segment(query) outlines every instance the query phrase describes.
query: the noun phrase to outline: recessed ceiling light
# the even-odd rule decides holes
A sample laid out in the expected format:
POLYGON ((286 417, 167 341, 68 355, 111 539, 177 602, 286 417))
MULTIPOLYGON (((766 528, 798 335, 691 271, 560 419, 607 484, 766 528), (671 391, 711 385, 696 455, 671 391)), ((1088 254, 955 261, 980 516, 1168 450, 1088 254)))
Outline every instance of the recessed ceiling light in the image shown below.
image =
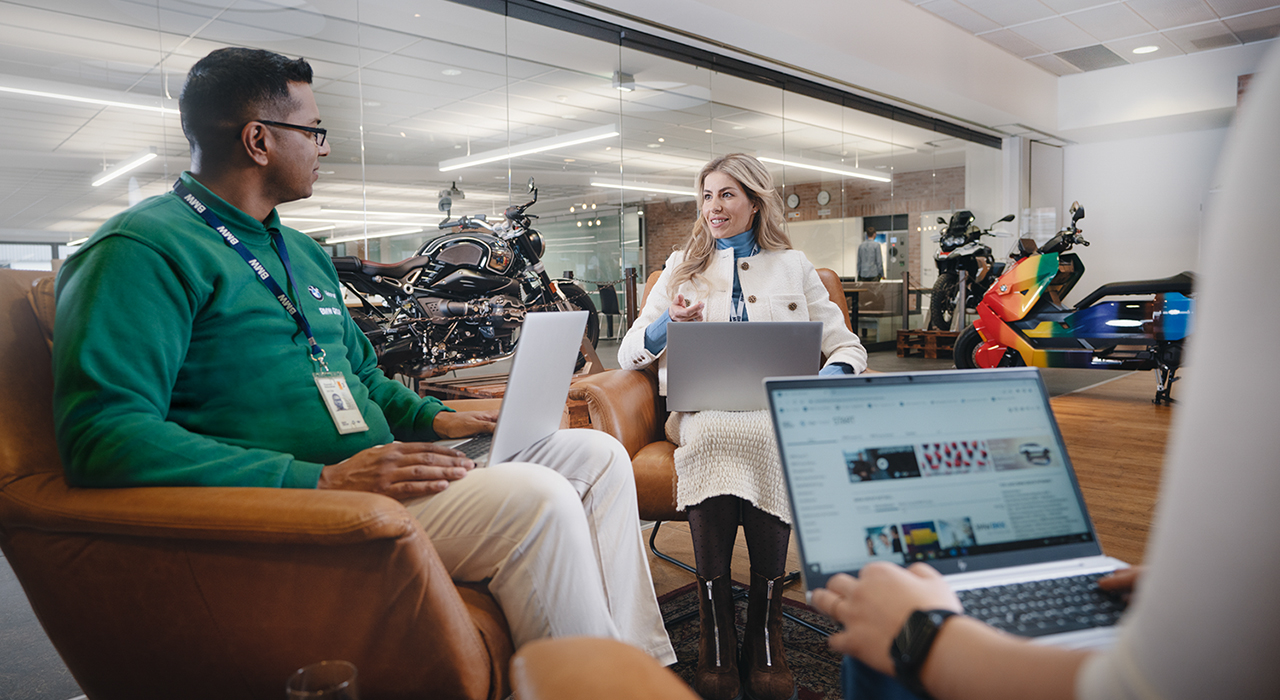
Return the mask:
POLYGON ((704 133, 709 133, 707 134, 713 133, 713 130, 711 129, 706 129, 705 128, 704 133))
POLYGON ((660 137, 656 140, 660 143, 666 142, 665 141, 665 139, 661 137, 660 137))
POLYGON ((569 210, 570 213, 575 213, 576 209, 576 207, 575 206, 571 206, 569 210))
POLYGON ((570 158, 566 158, 562 160, 566 163, 571 163, 576 162, 576 159, 570 158))
POLYGON ((442 74, 448 76, 456 76, 461 75, 461 71, 457 69, 449 68, 450 69, 445 69, 441 71, 442 74))
POLYGON ((612 147, 610 146, 606 146, 605 149, 606 151, 610 151, 612 147))
POLYGON ((1132 50, 1132 53, 1137 54, 1145 54, 1154 52, 1159 50, 1159 46, 1142 46, 1132 50))
POLYGON ((731 128, 734 130, 741 130, 745 128, 744 126, 740 125, 736 125, 731 128))
POLYGON ((659 148, 661 144, 655 143, 651 143, 647 145, 647 147, 652 148, 659 148))
POLYGON ((415 13, 414 16, 416 18, 420 18, 421 15, 419 13, 415 13))
POLYGON ((403 137, 407 137, 406 133, 402 131, 401 133, 400 131, 400 136, 403 137))

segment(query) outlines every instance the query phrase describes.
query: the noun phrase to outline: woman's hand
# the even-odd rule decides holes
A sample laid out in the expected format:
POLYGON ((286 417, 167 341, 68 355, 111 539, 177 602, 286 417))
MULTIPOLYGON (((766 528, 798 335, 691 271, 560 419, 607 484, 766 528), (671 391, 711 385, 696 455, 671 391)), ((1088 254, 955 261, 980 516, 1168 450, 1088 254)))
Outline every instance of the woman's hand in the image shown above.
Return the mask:
POLYGON ((459 411, 455 412, 441 411, 434 416, 432 427, 437 436, 447 439, 467 437, 481 433, 490 433, 494 432, 498 415, 497 409, 487 411, 459 411))
POLYGON ((919 562, 906 569, 886 562, 873 562, 862 569, 858 578, 839 573, 829 580, 825 589, 813 591, 812 602, 815 607, 842 624, 845 628, 829 638, 828 643, 833 650, 854 656, 882 673, 893 676, 894 668, 888 652, 899 631, 913 611, 940 609, 963 611, 960 602, 941 575, 930 566, 919 562))
POLYGON ((695 304, 690 305, 689 301, 684 298, 682 294, 677 294, 668 311, 671 320, 675 322, 680 322, 703 321, 703 314, 704 302, 700 301, 695 304))

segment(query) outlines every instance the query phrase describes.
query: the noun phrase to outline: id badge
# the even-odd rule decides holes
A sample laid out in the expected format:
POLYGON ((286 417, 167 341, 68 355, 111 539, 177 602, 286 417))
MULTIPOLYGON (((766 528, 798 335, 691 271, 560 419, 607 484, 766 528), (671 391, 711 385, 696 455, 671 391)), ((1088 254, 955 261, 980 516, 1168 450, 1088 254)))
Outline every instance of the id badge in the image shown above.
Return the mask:
POLYGON ((316 372, 313 377, 339 434, 346 434, 367 431, 368 427, 356 404, 345 377, 342 372, 316 372))

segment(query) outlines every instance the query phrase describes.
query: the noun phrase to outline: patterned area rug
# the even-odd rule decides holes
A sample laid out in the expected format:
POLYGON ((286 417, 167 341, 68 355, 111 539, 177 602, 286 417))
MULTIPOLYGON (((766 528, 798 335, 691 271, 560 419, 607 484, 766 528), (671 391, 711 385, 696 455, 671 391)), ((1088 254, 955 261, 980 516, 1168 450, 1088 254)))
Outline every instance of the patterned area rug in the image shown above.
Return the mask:
MULTIPOLYGON (((840 682, 841 656, 828 649, 825 637, 784 617, 783 636, 788 662, 797 679, 799 700, 836 700, 842 697, 840 682)), ((664 620, 668 622, 691 612, 690 618, 672 625, 668 623, 668 631, 679 661, 670 668, 688 683, 692 683, 698 660, 699 624, 697 615, 698 603, 695 585, 691 583, 660 597, 659 601, 664 620)), ((809 606, 784 598, 784 610, 822 629, 832 632, 836 631, 836 624, 809 606)), ((746 620, 747 602, 745 598, 736 601, 736 619, 739 641, 743 637, 746 620)))

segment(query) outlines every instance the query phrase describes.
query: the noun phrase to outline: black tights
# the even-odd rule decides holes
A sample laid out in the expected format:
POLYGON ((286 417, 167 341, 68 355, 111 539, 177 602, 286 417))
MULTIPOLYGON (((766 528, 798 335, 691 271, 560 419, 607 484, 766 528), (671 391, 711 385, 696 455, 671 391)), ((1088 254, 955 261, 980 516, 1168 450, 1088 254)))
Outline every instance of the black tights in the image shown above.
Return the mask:
POLYGON ((791 527, 778 518, 757 508, 749 502, 732 495, 723 495, 709 498, 687 509, 698 575, 705 579, 730 575, 730 566, 738 525, 742 524, 752 570, 769 579, 784 574, 791 527))

